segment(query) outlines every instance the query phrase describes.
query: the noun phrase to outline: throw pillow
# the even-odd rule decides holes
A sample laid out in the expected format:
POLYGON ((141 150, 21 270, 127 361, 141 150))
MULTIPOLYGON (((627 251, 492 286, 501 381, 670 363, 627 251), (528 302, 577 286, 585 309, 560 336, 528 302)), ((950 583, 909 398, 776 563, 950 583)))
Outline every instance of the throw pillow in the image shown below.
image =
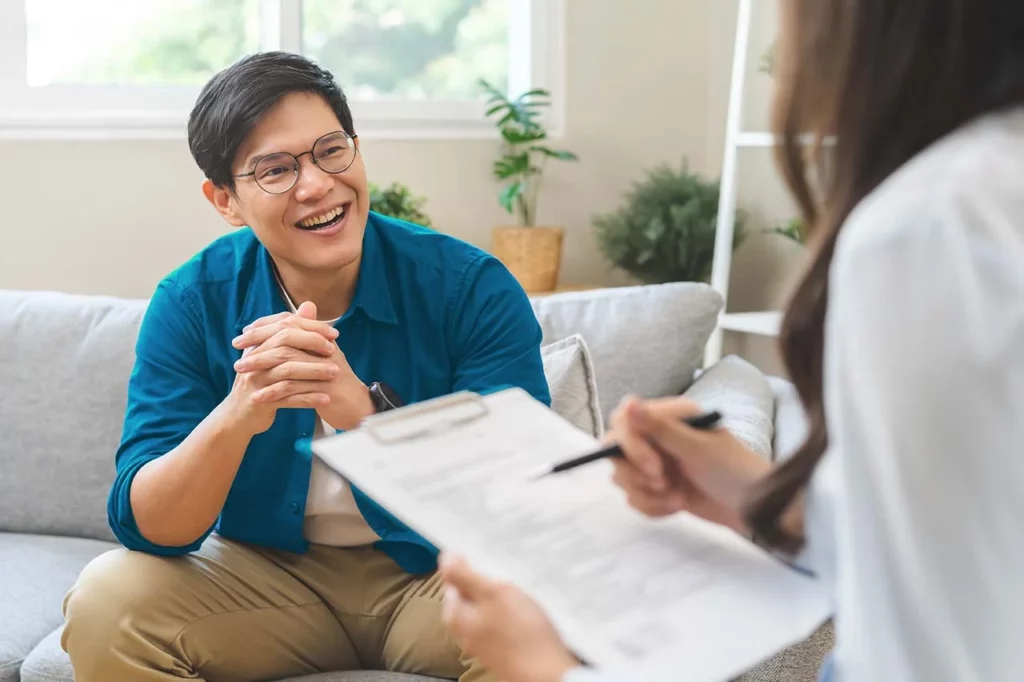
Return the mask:
POLYGON ((692 383, 695 371, 702 366, 704 349, 714 329, 723 304, 722 295, 706 284, 686 282, 554 294, 532 299, 533 307, 544 333, 544 343, 550 343, 579 333, 586 340, 596 373, 602 417, 605 421, 626 394, 649 398, 680 394, 692 383))
POLYGON ((723 418, 721 425, 752 450, 768 460, 773 459, 774 419, 774 393, 768 380, 758 368, 736 356, 727 356, 703 372, 699 376, 683 395, 702 405, 705 409, 721 411, 723 418))
POLYGON ((603 436, 603 422, 601 418, 596 379, 592 360, 585 340, 579 335, 573 335, 559 341, 543 345, 541 351, 544 369, 552 399, 552 410, 581 430, 597 438, 603 436))

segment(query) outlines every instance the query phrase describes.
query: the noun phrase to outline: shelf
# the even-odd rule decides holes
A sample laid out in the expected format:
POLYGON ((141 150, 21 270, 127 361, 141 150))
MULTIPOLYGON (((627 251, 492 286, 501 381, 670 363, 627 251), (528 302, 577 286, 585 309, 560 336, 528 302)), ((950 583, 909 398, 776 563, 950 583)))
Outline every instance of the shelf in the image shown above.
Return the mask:
POLYGON ((737 145, 742 148, 769 148, 776 145, 776 138, 772 133, 762 132, 747 132, 738 134, 737 145))
MULTIPOLYGON (((741 148, 770 148, 776 146, 778 139, 775 135, 769 132, 740 132, 737 137, 737 146, 741 148)), ((800 138, 803 145, 811 145, 814 141, 813 135, 804 135, 800 138)), ((830 136, 825 138, 823 142, 825 146, 830 146, 835 143, 835 139, 830 136)))
POLYGON ((731 313, 723 315, 720 322, 720 328, 724 330, 767 336, 777 336, 781 326, 782 312, 776 311, 765 311, 763 312, 731 313))

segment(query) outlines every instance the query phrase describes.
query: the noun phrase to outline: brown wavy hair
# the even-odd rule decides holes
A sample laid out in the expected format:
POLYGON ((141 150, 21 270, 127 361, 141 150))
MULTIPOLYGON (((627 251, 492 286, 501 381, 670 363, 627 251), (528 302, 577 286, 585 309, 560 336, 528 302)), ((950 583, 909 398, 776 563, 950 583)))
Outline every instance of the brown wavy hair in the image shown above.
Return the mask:
POLYGON ((782 516, 806 486, 828 446, 822 370, 829 271, 841 227, 856 206, 896 170, 933 143, 982 115, 1024 103, 1024 0, 782 0, 782 20, 777 65, 777 88, 772 113, 774 131, 780 136, 775 159, 810 229, 811 261, 785 312, 780 339, 783 359, 809 419, 808 437, 799 449, 755 488, 746 511, 747 522, 765 544, 790 553, 800 549, 804 539, 779 523, 782 516))

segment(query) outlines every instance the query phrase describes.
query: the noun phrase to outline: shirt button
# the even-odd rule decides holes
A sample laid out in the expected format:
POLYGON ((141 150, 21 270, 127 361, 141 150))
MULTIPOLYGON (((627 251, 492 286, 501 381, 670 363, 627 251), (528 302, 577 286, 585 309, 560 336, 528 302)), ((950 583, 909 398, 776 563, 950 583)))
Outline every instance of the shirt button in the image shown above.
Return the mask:
POLYGON ((294 514, 298 514, 299 510, 299 505, 297 502, 293 502, 289 505, 291 510, 294 514))

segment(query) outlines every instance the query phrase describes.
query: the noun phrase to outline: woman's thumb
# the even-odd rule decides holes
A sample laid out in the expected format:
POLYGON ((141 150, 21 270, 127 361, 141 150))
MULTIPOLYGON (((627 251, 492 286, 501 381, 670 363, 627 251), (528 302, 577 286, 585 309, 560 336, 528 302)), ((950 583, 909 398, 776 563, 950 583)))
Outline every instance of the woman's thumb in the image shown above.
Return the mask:
POLYGON ((307 319, 316 320, 317 318, 317 312, 316 305, 310 301, 305 301, 298 307, 297 312, 298 315, 307 319))
POLYGON ((440 570, 441 576, 445 583, 455 588, 463 599, 471 602, 488 595, 494 588, 493 581, 474 571, 464 559, 460 557, 443 554, 440 558, 440 570))

